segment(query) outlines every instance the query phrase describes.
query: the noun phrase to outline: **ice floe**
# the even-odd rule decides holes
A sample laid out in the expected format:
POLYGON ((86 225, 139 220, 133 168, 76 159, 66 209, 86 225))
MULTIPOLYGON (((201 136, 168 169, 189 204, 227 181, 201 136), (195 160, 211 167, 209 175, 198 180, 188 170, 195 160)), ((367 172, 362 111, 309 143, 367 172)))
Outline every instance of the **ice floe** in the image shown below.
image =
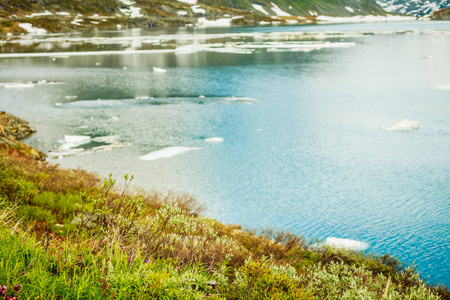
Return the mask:
POLYGON ((26 88, 32 88, 36 86, 54 84, 59 84, 62 82, 58 82, 42 80, 41 81, 37 81, 19 82, 12 82, 0 83, 0 87, 4 87, 6 89, 15 88, 19 89, 26 88))
POLYGON ((450 85, 445 85, 447 86, 440 86, 436 87, 437 89, 446 90, 450 90, 450 85))
POLYGON ((200 52, 210 52, 220 53, 243 54, 251 54, 254 52, 249 49, 243 49, 243 47, 239 47, 234 43, 217 43, 213 44, 195 44, 180 46, 176 48, 176 55, 184 54, 188 54, 200 52))
POLYGON ((166 73, 167 71, 166 69, 155 67, 153 67, 153 72, 156 73, 166 73))
MULTIPOLYGON (((64 140, 60 141, 61 145, 57 151, 52 151, 47 154, 51 158, 59 158, 76 155, 102 151, 108 151, 121 148, 130 145, 130 143, 124 142, 119 142, 119 137, 115 135, 109 136, 103 136, 92 138, 88 136, 65 135, 64 140), (81 148, 79 147, 85 145, 85 147, 81 148)), ((85 128, 83 125, 78 128, 85 128)))
POLYGON ((420 123, 419 121, 415 121, 408 119, 404 119, 394 124, 389 127, 386 127, 382 126, 381 128, 386 130, 397 131, 407 131, 420 128, 419 127, 420 123))
POLYGON ((277 51, 274 49, 306 50, 310 50, 326 48, 341 48, 352 47, 357 44, 353 42, 306 42, 299 41, 301 42, 272 42, 252 43, 242 44, 237 46, 238 48, 253 49, 260 49, 262 48, 267 49, 271 49, 271 51, 277 51))
POLYGON ((318 16, 316 17, 316 21, 320 22, 333 23, 355 23, 376 22, 396 22, 411 21, 415 21, 416 17, 409 16, 395 15, 380 15, 376 16, 372 15, 357 15, 359 16, 345 17, 318 16))
POLYGON ((176 146, 174 147, 169 147, 159 150, 151 152, 145 155, 139 156, 139 160, 144 160, 148 161, 160 159, 164 158, 168 158, 188 152, 195 150, 201 150, 201 148, 193 147, 176 146))
POLYGON ((331 247, 348 250, 352 250, 357 251, 366 250, 369 246, 367 243, 350 239, 337 238, 333 237, 328 237, 325 241, 325 245, 331 247))
POLYGON ((60 146, 58 150, 61 151, 66 151, 84 144, 90 143, 91 141, 91 137, 89 136, 81 136, 65 135, 64 138, 64 144, 60 146))
POLYGON ((200 96, 198 97, 164 97, 160 98, 144 97, 129 99, 118 99, 114 100, 110 99, 100 100, 82 100, 55 104, 55 108, 62 109, 117 109, 130 108, 134 106, 167 105, 181 104, 185 103, 196 104, 234 104, 232 103, 251 104, 261 102, 261 100, 248 97, 220 97, 200 96))
POLYGON ((220 137, 213 137, 209 138, 206 138, 205 141, 211 143, 220 143, 224 141, 224 139, 220 137))

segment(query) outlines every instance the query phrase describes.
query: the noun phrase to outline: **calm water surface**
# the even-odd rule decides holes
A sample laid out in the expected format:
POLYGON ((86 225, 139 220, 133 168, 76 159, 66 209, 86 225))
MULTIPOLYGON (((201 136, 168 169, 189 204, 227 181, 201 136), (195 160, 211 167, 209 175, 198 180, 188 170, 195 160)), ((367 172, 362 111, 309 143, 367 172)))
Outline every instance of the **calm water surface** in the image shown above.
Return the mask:
MULTIPOLYGON (((51 160, 65 167, 82 167, 105 176, 111 172, 119 178, 126 173, 135 174, 137 185, 164 191, 170 189, 192 193, 207 207, 206 214, 227 223, 236 223, 248 228, 272 228, 288 230, 312 238, 340 237, 367 242, 373 252, 393 254, 410 265, 414 260, 420 272, 432 282, 450 283, 450 22, 377 24, 189 30, 185 29, 177 32, 131 31, 106 33, 104 37, 173 35, 194 37, 206 34, 251 34, 244 37, 217 37, 212 41, 265 42, 253 33, 319 32, 338 31, 348 34, 323 37, 315 35, 301 40, 356 43, 351 47, 326 48, 305 52, 273 52, 258 48, 253 54, 195 52, 190 54, 160 53, 90 56, 0 58, 0 82, 9 83, 45 80, 60 82, 20 88, 0 87, 0 108, 28 120, 39 129, 27 142, 45 151, 56 151, 65 135, 116 135, 133 145, 113 151, 92 153, 51 160), (155 97, 156 101, 143 105, 91 108, 83 103, 71 108, 58 103, 97 99, 120 100, 125 104, 136 98, 155 97), (141 161, 139 156, 171 146, 197 147, 202 149, 159 160, 141 161), (420 121, 421 129, 405 132, 388 131, 379 129, 406 118, 420 121), (262 101, 251 104, 217 101, 227 96, 250 97, 262 101), (410 33, 353 35, 347 32, 413 29, 410 33), (223 143, 206 143, 208 137, 222 137, 223 143), (153 73, 153 66, 167 69, 167 73, 153 73)), ((98 48, 78 42, 71 45, 31 40, 22 45, 11 43, 1 46, 1 52, 27 51, 68 51, 98 48)), ((169 48, 177 41, 165 41, 153 47, 169 48)), ((208 39, 203 37, 192 41, 177 42, 202 44, 208 39)), ((107 47, 115 49, 131 46, 125 43, 107 47)), ((277 41, 292 39, 282 34, 277 41)))

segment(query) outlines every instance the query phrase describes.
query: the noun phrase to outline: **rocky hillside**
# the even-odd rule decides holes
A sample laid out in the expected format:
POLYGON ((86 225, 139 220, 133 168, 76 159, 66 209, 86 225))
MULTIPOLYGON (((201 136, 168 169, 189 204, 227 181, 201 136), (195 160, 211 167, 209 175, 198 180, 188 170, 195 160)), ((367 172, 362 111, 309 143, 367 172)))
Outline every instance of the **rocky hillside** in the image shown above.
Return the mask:
POLYGON ((219 24, 243 24, 247 25, 268 24, 276 22, 293 24, 297 23, 314 22, 317 15, 347 16, 361 15, 384 14, 383 10, 372 0, 297 0, 291 1, 279 0, 211 0, 160 0, 16 0, 2 0, 0 4, 0 34, 17 33, 24 33, 65 32, 63 31, 122 28, 196 25, 213 26, 219 24))
POLYGON ((442 9, 450 7, 450 0, 377 0, 378 4, 386 11, 392 13, 403 14, 407 14, 420 17, 421 16, 430 15, 434 12, 442 9))
POLYGON ((431 16, 431 19, 436 20, 450 20, 450 7, 444 9, 442 9, 433 13, 431 16))

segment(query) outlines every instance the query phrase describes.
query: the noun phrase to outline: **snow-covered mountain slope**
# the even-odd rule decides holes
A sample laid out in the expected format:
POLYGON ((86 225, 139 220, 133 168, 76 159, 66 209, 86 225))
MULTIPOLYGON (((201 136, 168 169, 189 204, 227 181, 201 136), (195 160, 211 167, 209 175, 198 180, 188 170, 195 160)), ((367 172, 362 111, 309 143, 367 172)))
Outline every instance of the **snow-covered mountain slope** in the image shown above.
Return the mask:
POLYGON ((377 3, 386 11, 391 13, 404 14, 408 14, 416 16, 420 16, 429 15, 438 10, 450 7, 450 0, 377 0, 377 3))

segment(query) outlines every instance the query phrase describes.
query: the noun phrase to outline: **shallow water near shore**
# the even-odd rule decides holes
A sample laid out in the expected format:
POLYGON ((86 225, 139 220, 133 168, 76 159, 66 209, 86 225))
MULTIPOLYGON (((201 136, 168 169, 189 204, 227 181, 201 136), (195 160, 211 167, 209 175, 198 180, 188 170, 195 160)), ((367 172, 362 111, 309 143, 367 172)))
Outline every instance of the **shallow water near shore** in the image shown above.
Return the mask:
POLYGON ((312 238, 346 238, 368 243, 370 251, 394 255, 409 264, 414 263, 430 282, 450 283, 450 90, 445 88, 450 85, 450 22, 419 22, 391 24, 366 24, 166 31, 128 31, 87 36, 81 38, 134 37, 108 47, 105 40, 93 49, 93 39, 86 43, 68 39, 73 48, 61 45, 65 41, 36 39, 30 44, 10 43, 1 47, 2 52, 31 52, 95 50, 120 51, 127 47, 136 52, 103 55, 26 57, 0 57, 0 108, 29 121, 39 131, 25 142, 44 151, 57 151, 65 135, 81 135, 93 137, 117 135, 120 141, 132 144, 116 150, 92 152, 51 160, 65 167, 81 167, 106 176, 111 172, 119 178, 126 173, 134 174, 136 185, 163 191, 170 189, 192 193, 207 208, 206 214, 223 222, 241 224, 246 228, 271 228, 287 230, 312 238), (407 118, 420 122, 420 128, 407 131, 390 131, 380 129, 407 118), (165 49, 160 52, 138 52, 147 49, 142 41, 154 40, 153 49, 165 49), (175 51, 180 46, 189 46, 190 52, 183 50, 175 51))

